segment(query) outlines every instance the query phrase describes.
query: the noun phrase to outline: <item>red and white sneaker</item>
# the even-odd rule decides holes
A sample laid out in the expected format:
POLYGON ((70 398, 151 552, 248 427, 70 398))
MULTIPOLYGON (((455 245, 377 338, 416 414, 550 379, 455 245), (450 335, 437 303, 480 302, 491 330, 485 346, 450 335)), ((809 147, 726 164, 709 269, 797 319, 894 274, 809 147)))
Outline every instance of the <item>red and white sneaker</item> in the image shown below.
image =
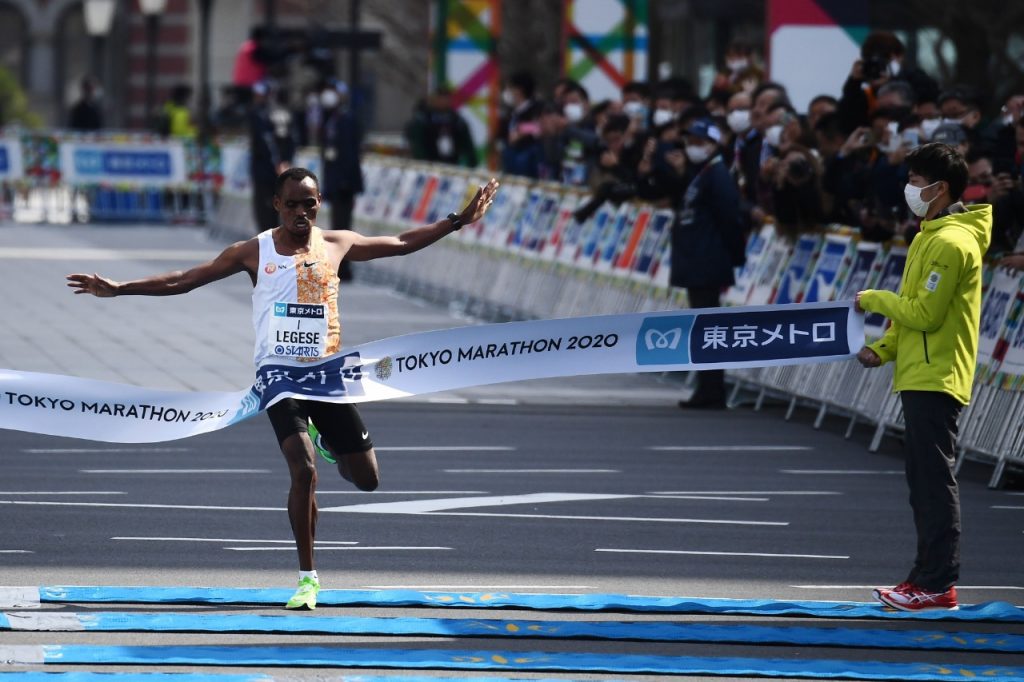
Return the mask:
POLYGON ((904 611, 918 611, 936 609, 954 610, 958 608, 956 588, 952 587, 944 592, 929 592, 915 585, 911 585, 901 590, 882 591, 879 596, 879 600, 884 604, 893 608, 904 611))
POLYGON ((895 591, 902 591, 914 586, 910 581, 904 581, 894 587, 890 588, 876 588, 872 591, 872 595, 875 600, 885 604, 885 603, 882 599, 882 595, 888 593, 895 591))

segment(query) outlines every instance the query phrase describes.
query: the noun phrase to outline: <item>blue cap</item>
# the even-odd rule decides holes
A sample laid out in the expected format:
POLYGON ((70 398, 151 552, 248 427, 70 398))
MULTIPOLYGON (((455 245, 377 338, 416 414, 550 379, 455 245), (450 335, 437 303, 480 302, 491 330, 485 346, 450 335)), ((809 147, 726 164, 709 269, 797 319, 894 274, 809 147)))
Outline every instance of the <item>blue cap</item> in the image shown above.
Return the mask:
POLYGON ((966 131, 962 125, 955 123, 947 123, 939 126, 932 134, 931 141, 944 143, 953 146, 967 142, 968 138, 966 131))
POLYGON ((721 129, 711 120, 705 118, 696 120, 686 131, 686 134, 710 140, 717 144, 720 143, 723 137, 721 129))

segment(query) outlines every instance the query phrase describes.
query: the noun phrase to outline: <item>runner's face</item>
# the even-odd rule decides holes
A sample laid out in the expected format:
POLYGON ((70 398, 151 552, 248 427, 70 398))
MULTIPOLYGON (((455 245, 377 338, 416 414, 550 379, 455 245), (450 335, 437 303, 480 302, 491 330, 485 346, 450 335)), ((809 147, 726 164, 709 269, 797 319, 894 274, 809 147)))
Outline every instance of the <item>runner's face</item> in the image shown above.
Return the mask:
POLYGON ((291 180, 286 181, 279 196, 274 196, 274 206, 280 216, 281 224, 285 230, 298 236, 308 234, 315 221, 321 202, 321 198, 316 185, 311 178, 305 178, 301 181, 291 180))

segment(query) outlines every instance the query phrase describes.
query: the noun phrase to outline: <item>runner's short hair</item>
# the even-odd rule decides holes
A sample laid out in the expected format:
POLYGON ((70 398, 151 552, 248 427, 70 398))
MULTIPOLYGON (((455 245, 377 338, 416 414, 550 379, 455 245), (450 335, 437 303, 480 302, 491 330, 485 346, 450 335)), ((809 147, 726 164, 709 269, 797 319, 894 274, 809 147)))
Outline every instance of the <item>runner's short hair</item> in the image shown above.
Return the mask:
POLYGON ((933 142, 921 146, 911 151, 907 156, 905 161, 909 171, 923 177, 930 183, 945 181, 949 186, 949 193, 952 201, 959 201, 966 187, 968 179, 968 172, 967 165, 963 157, 955 147, 939 142, 933 142))
POLYGON ((312 179, 319 193, 320 186, 317 176, 311 171, 305 168, 297 167, 292 167, 281 173, 276 179, 274 192, 275 196, 280 197, 284 184, 290 180, 301 182, 307 178, 312 179))

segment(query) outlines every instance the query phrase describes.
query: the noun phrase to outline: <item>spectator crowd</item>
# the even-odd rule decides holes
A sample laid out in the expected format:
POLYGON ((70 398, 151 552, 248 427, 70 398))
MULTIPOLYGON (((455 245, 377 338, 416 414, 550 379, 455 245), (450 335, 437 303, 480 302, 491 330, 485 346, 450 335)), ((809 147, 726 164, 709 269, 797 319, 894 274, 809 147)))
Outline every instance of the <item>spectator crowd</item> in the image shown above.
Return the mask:
MULTIPOLYGON (((921 69, 908 65, 903 43, 892 33, 876 32, 868 36, 838 98, 823 94, 807 102, 792 102, 784 85, 766 80, 755 51, 748 44, 732 43, 708 94, 701 96, 685 78, 671 78, 656 83, 630 82, 622 87, 619 99, 593 102, 578 81, 560 79, 549 96, 541 96, 530 73, 515 73, 505 80, 502 96, 503 115, 494 144, 502 172, 588 188, 591 198, 576 215, 581 220, 605 201, 616 203, 635 198, 682 211, 687 190, 711 159, 721 159, 739 194, 741 230, 748 232, 771 218, 782 234, 796 234, 834 223, 859 227, 864 239, 883 242, 897 235, 911 240, 920 221, 908 211, 903 192, 908 173, 904 160, 908 152, 926 142, 943 142, 958 148, 969 164, 969 183, 964 202, 994 204, 995 216, 991 253, 1016 251, 1024 223, 1024 192, 1020 181, 1024 156, 1024 92, 994 103, 968 84, 943 87, 921 69)), ((465 124, 453 108, 449 92, 441 91, 419 106, 406 131, 414 158, 472 166, 478 162, 465 124)))

